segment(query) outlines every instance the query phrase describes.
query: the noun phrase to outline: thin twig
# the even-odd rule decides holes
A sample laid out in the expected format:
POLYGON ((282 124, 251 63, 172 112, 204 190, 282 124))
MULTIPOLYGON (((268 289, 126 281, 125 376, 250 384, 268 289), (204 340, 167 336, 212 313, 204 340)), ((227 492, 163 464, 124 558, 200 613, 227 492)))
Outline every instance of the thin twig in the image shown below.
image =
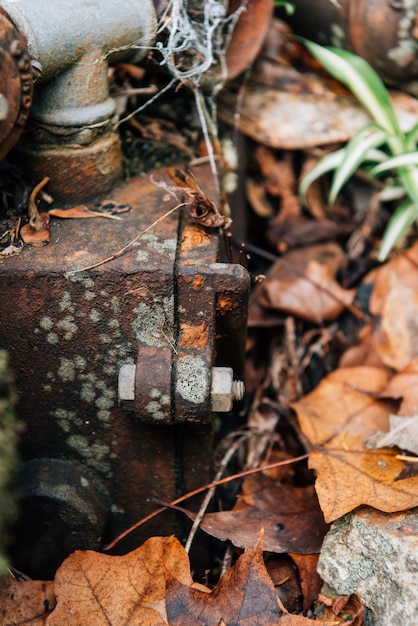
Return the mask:
MULTIPOLYGON (((187 553, 188 553, 195 535, 205 514, 211 500, 215 492, 215 487, 211 487, 208 491, 203 501, 195 518, 184 547, 187 553)), ((237 439, 231 447, 227 451, 222 459, 218 470, 214 479, 215 482, 220 480, 230 460, 242 443, 250 437, 252 433, 246 433, 237 439)))
POLYGON ((135 243, 145 234, 150 230, 156 225, 175 211, 184 206, 184 203, 181 203, 176 206, 168 211, 157 219, 153 223, 140 233, 136 237, 130 241, 122 248, 112 255, 95 263, 80 269, 68 271, 66 275, 72 275, 81 272, 93 269, 104 264, 113 260, 121 256, 135 243))
MULTIPOLYGON (((264 471, 277 468, 278 467, 292 464, 300 461, 305 460, 309 457, 309 453, 306 453, 297 457, 278 462, 264 466, 245 470, 238 473, 210 483, 194 490, 172 501, 169 505, 175 505, 203 492, 207 490, 232 481, 241 478, 264 471)), ((166 510, 165 506, 154 511, 134 524, 123 532, 110 543, 103 548, 106 551, 110 550, 116 545, 125 537, 133 531, 166 510)))

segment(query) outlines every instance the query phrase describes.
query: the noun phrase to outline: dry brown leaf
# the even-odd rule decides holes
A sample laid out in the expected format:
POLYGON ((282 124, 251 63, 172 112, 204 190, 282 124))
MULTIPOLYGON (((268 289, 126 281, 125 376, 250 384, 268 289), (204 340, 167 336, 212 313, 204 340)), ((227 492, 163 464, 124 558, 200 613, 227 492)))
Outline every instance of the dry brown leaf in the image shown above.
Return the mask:
POLYGON ((20 234, 21 238, 26 244, 30 244, 36 247, 42 247, 46 245, 50 240, 50 218, 48 213, 40 213, 38 217, 42 223, 42 227, 37 230, 28 223, 22 226, 20 230, 20 234))
POLYGON ((255 539, 263 527, 265 534, 264 544, 267 551, 278 553, 285 553, 289 551, 302 553, 319 552, 327 528, 323 521, 318 527, 317 522, 318 515, 309 516, 309 511, 302 516, 296 514, 282 515, 251 508, 246 510, 217 512, 205 515, 200 526, 207 533, 223 541, 228 540, 238 547, 243 548, 253 545, 255 539))
POLYGON ((60 218, 65 219, 73 219, 96 218, 102 217, 106 218, 120 220, 121 218, 106 212, 101 212, 98 210, 91 210, 85 205, 80 205, 65 209, 61 209, 57 208, 49 210, 49 215, 60 218))
POLYGON ((45 624, 45 617, 49 610, 53 609, 55 605, 55 599, 52 581, 23 581, 17 580, 10 575, 6 575, 0 579, 0 622, 1 626, 15 626, 19 624, 27 623, 34 626, 40 626, 45 624))
POLYGON ((326 266, 321 264, 315 260, 310 260, 305 270, 304 276, 290 277, 285 279, 269 278, 262 283, 259 298, 260 304, 266 308, 273 309, 286 314, 290 314, 310 322, 319 324, 336 319, 347 306, 351 305, 354 299, 355 291, 343 289, 335 280, 332 271, 326 266))
POLYGON ((281 613, 277 601, 275 589, 264 565, 261 546, 259 542, 256 546, 247 549, 232 568, 224 574, 220 581, 213 591, 209 593, 192 588, 179 582, 175 577, 169 576, 167 582, 167 593, 166 600, 168 621, 171 626, 217 626, 224 621, 227 625, 254 626, 309 626, 313 624, 312 620, 299 616, 281 613))
POLYGON ((323 606, 326 618, 330 620, 338 619, 338 624, 350 624, 350 626, 364 626, 363 616, 364 612, 364 606, 360 599, 357 595, 353 594, 349 596, 338 596, 335 598, 329 598, 323 595, 319 595, 318 600, 318 604, 323 606))
POLYGON ((72 624, 79 626, 123 626, 145 624, 150 626, 167 624, 165 609, 166 572, 178 579, 183 585, 192 585, 188 555, 175 537, 153 537, 136 550, 124 556, 111 556, 89 551, 77 551, 66 559, 56 574, 54 587, 58 604, 47 620, 47 626, 66 626, 72 624))
POLYGON ((373 451, 366 449, 364 441, 368 436, 380 430, 388 430, 390 413, 393 408, 391 403, 375 399, 387 388, 389 374, 383 369, 368 367, 356 367, 337 370, 324 379, 314 391, 292 405, 297 414, 302 430, 314 447, 309 458, 309 466, 318 472, 315 487, 326 522, 330 522, 364 503, 385 512, 401 511, 418 505, 418 481, 416 477, 397 480, 404 466, 403 462, 396 458, 396 452, 389 450, 373 451))
MULTIPOLYGON (((265 533, 263 543, 265 550, 276 553, 294 551, 302 554, 306 554, 319 552, 328 527, 324 520, 313 485, 298 487, 285 483, 281 483, 267 475, 259 473, 245 478, 242 487, 242 491, 232 512, 234 514, 240 513, 236 518, 225 522, 224 531, 229 534, 229 539, 236 545, 240 547, 248 547, 255 543, 256 522, 263 523, 265 533), (247 513, 248 518, 243 513, 247 513)), ((220 513, 217 519, 221 525, 222 513, 220 513)), ((210 522, 215 526, 213 517, 210 522)))
POLYGON ((176 577, 168 576, 166 602, 168 621, 171 626, 183 626, 186 622, 189 626, 201 624, 217 626, 222 619, 228 624, 255 624, 267 626, 280 623, 279 618, 280 611, 277 602, 275 589, 264 565, 261 546, 259 541, 256 546, 247 549, 234 566, 224 574, 217 586, 210 594, 183 584, 176 577))
POLYGON ((397 399, 403 399, 398 410, 398 415, 410 416, 418 414, 418 358, 414 358, 407 367, 392 378, 384 392, 385 397, 397 399))
POLYGON ((319 558, 319 554, 299 554, 291 553, 290 556, 297 566, 299 575, 300 584, 303 596, 303 610, 305 614, 309 609, 318 596, 322 586, 322 580, 317 572, 317 567, 319 558))
POLYGON ((389 432, 385 432, 379 431, 366 439, 366 447, 370 449, 378 449, 388 447, 397 447, 413 454, 418 455, 418 414, 411 417, 395 415, 389 415, 389 432))
POLYGON ((370 311, 376 319, 374 323, 364 328, 361 334, 359 344, 346 352, 341 361, 340 365, 345 366, 366 363, 370 364, 380 361, 387 366, 399 371, 404 369, 418 354, 418 243, 417 243, 405 253, 395 258, 384 265, 375 272, 375 282, 369 305, 370 311))
POLYGON ((320 323, 326 319, 330 319, 339 315, 346 305, 350 305, 354 297, 354 290, 350 291, 342 289, 334 279, 335 273, 345 264, 345 256, 341 248, 336 244, 331 242, 325 244, 308 246, 290 251, 277 260, 267 273, 266 279, 257 286, 250 298, 249 317, 249 326, 267 326, 277 324, 278 314, 290 313, 312 322, 320 323))

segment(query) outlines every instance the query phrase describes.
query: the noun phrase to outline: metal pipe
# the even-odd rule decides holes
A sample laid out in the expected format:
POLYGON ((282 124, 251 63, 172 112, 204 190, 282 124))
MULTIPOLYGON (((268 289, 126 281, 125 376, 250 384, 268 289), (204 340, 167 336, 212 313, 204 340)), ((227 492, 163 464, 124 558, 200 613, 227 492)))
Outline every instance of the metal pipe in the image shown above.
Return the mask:
POLYGON ((48 175, 51 180, 49 191, 58 199, 71 201, 91 198, 108 192, 121 177, 122 169, 120 142, 116 127, 115 104, 109 94, 108 62, 118 60, 128 60, 136 62, 146 55, 156 33, 157 18, 152 0, 0 0, 0 10, 6 14, 26 43, 28 53, 42 73, 36 84, 29 126, 19 150, 21 154, 20 160, 31 177, 36 180, 48 175))

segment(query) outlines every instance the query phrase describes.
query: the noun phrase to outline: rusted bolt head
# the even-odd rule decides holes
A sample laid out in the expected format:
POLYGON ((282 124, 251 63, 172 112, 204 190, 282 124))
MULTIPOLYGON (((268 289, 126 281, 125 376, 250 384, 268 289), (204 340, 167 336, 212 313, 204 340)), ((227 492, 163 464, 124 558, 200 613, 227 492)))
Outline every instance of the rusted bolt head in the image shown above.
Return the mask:
POLYGON ((231 410, 235 400, 241 400, 244 395, 244 386, 243 382, 234 380, 233 375, 233 370, 228 367, 212 367, 212 383, 211 392, 212 412, 227 412, 231 410))

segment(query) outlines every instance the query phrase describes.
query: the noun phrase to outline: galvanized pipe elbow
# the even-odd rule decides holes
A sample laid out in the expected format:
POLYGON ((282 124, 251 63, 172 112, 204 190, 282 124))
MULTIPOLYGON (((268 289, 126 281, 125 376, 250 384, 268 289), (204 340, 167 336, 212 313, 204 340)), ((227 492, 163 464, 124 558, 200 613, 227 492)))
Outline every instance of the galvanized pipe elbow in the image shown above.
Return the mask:
POLYGON ((0 11, 6 14, 24 40, 29 54, 41 69, 41 75, 36 85, 31 113, 32 132, 28 133, 21 150, 29 151, 22 160, 30 161, 34 179, 46 175, 56 182, 55 196, 66 199, 72 194, 65 187, 65 180, 70 176, 79 190, 88 189, 84 195, 93 197, 104 186, 110 189, 121 174, 121 161, 119 141, 115 126, 115 103, 109 95, 108 74, 108 61, 127 60, 138 61, 146 55, 155 35, 157 19, 152 0, 0 0, 0 11), (60 171, 52 165, 56 156, 50 151, 66 152, 57 161, 68 166, 60 171), (92 186, 81 176, 79 181, 73 177, 79 170, 84 170, 89 181, 97 180, 92 186), (55 174, 51 175, 51 166, 55 174))
POLYGON ((152 0, 70 0, 18 0, 14 2, 1 0, 0 4, 26 41, 29 53, 40 63, 42 70, 42 97, 35 101, 32 113, 35 118, 48 124, 63 126, 79 126, 96 123, 111 117, 114 112, 114 103, 109 97, 107 73, 107 63, 116 58, 130 58, 137 61, 146 55, 146 47, 152 43, 156 28, 156 16, 152 0))

